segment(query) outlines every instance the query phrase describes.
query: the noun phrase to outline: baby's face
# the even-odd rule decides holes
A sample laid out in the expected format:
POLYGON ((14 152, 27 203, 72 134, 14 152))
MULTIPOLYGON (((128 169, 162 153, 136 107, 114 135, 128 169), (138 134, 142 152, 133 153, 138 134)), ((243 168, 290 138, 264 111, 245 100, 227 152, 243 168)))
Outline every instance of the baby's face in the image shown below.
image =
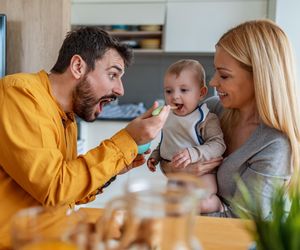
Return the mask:
POLYGON ((201 87, 199 82, 195 79, 194 74, 191 70, 187 69, 181 72, 179 76, 177 76, 174 74, 166 74, 164 81, 164 92, 165 100, 167 104, 172 106, 176 106, 178 108, 173 110, 174 113, 179 116, 184 116, 193 112, 198 105, 200 101, 205 95, 202 89, 207 87, 201 87))

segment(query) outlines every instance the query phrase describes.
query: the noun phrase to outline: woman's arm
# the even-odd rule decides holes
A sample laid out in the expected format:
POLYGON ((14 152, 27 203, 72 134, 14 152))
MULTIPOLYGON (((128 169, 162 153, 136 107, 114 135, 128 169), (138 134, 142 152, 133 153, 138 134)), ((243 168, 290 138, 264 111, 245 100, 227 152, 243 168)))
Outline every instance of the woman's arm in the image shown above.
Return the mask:
MULTIPOLYGON (((251 158, 244 163, 245 166, 239 174, 240 179, 243 181, 253 198, 253 199, 257 199, 262 203, 263 211, 265 217, 269 216, 271 210, 270 203, 271 198, 274 192, 275 187, 279 185, 282 186, 288 184, 291 176, 290 155, 291 154, 290 145, 286 137, 282 136, 278 137, 266 142, 251 158)), ((241 196, 240 192, 236 187, 232 200, 234 202, 238 202, 241 196)))

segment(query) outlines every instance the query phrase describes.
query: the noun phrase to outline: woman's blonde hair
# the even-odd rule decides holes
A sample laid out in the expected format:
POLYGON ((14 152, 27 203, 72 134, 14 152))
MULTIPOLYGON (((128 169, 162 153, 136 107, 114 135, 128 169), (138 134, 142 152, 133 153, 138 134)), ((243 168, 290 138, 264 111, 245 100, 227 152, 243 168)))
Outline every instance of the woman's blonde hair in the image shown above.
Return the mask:
MULTIPOLYGON (((295 181, 298 181, 300 158, 300 126, 299 103, 297 99, 300 95, 297 91, 297 80, 295 63, 291 46, 287 37, 283 30, 270 20, 256 20, 243 23, 233 28, 227 32, 221 37, 216 46, 222 47, 228 53, 238 61, 240 62, 241 66, 250 72, 252 72, 254 85, 256 102, 259 115, 263 122, 268 126, 276 129, 282 132, 289 138, 292 152, 291 157, 291 165, 294 170, 295 181)), ((222 119, 222 125, 224 125, 225 131, 228 131, 228 120, 236 121, 238 113, 234 110, 227 110, 222 119)))

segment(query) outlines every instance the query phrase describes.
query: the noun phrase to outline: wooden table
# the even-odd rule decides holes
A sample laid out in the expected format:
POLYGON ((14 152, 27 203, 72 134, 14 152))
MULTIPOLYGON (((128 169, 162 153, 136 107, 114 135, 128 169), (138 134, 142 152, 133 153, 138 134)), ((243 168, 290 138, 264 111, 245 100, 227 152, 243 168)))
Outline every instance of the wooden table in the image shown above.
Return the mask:
MULTIPOLYGON (((251 222, 239 219, 221 218, 198 216, 196 223, 196 233, 203 247, 203 250, 247 250, 250 245, 252 240, 251 237, 245 228, 245 224, 251 225, 251 222)), ((85 211, 88 217, 88 222, 94 223, 101 215, 103 211, 101 209, 89 208, 80 208, 85 211)))

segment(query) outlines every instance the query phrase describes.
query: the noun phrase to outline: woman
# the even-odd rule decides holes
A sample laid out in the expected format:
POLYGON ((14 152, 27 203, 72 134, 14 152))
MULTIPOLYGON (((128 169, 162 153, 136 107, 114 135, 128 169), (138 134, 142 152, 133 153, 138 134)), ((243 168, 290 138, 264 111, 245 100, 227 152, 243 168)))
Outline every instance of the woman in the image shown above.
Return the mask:
MULTIPOLYGON (((270 198, 273 192, 274 183, 284 185, 289 183, 291 175, 295 176, 293 180, 297 182, 300 159, 300 126, 299 103, 297 103, 296 76, 293 55, 287 36, 275 23, 267 20, 260 20, 246 22, 226 32, 217 43, 214 61, 215 73, 210 83, 216 90, 219 97, 213 97, 207 101, 211 111, 216 113, 220 117, 227 147, 223 161, 217 172, 218 186, 218 194, 223 202, 223 210, 217 215, 229 217, 235 216, 232 210, 232 202, 237 201, 240 194, 236 185, 236 175, 244 182, 252 195, 258 197, 263 205, 264 215, 268 216, 270 212, 270 198)), ((201 170, 206 171, 215 164, 210 163, 201 170)))

